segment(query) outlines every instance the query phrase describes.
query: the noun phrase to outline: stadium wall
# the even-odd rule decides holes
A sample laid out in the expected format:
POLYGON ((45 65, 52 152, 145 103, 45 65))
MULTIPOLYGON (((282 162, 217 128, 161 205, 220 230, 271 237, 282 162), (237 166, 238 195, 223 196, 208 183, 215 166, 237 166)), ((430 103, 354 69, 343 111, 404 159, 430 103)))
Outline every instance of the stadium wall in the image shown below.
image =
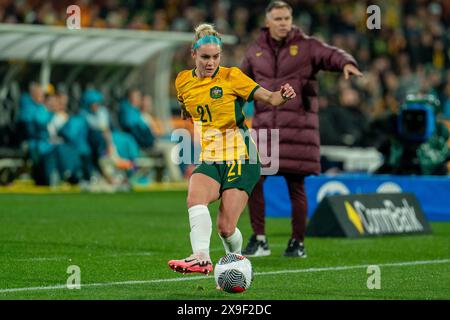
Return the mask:
MULTIPOLYGON (((308 219, 312 216, 317 206, 324 196, 338 194, 355 194, 379 192, 410 192, 415 194, 419 201, 428 220, 433 221, 450 221, 450 178, 446 176, 444 177, 432 176, 403 176, 381 175, 377 176, 369 175, 352 175, 324 176, 326 175, 306 177, 305 184, 308 202, 308 219)), ((271 217, 290 217, 291 211, 291 207, 288 195, 288 189, 283 177, 277 176, 271 176, 266 179, 264 186, 264 191, 266 207, 266 216, 271 217)))

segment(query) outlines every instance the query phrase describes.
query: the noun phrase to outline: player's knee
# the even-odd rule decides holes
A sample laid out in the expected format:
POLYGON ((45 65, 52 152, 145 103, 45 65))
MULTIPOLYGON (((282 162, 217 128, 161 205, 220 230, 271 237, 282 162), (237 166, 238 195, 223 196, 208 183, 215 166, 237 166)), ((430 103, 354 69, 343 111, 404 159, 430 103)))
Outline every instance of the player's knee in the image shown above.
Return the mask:
POLYGON ((235 231, 235 227, 233 224, 225 222, 226 221, 218 221, 217 225, 218 231, 221 237, 226 238, 227 238, 232 235, 235 231))
POLYGON ((186 201, 187 201, 187 207, 190 208, 197 205, 206 205, 208 204, 205 198, 204 200, 203 198, 196 195, 189 194, 186 201))
POLYGON ((213 194, 205 192, 189 192, 187 198, 187 207, 189 208, 196 205, 208 205, 219 198, 219 194, 213 194))
POLYGON ((196 199, 195 198, 195 197, 188 196, 186 200, 187 204, 187 207, 190 208, 198 204, 196 199))

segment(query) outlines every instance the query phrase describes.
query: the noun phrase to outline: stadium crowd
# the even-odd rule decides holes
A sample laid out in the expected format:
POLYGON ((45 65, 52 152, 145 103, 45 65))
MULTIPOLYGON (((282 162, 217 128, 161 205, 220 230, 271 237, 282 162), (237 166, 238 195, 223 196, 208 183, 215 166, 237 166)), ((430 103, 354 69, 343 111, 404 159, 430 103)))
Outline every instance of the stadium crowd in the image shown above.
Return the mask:
MULTIPOLYGON (((408 94, 431 94, 441 103, 436 107, 437 120, 450 125, 450 1, 442 0, 333 1, 290 0, 290 4, 294 7, 294 23, 302 28, 306 33, 317 37, 352 54, 358 62, 360 70, 364 71, 364 77, 347 82, 342 80, 338 74, 322 73, 319 79, 321 95, 320 101, 321 143, 327 145, 360 146, 380 146, 384 143, 379 138, 367 133, 373 131, 372 124, 390 114, 397 114, 408 94), (366 9, 371 3, 381 7, 381 29, 369 30, 366 25, 367 16, 366 9)), ((220 33, 237 35, 239 43, 233 46, 225 46, 226 51, 224 65, 239 66, 249 43, 255 38, 260 27, 264 26, 264 13, 265 1, 201 0, 172 0, 164 1, 136 0, 132 1, 104 0, 95 1, 85 0, 76 1, 0 0, 0 22, 52 25, 64 26, 67 17, 66 8, 73 3, 81 7, 81 26, 85 27, 169 31, 192 31, 195 26, 205 21, 213 22, 220 33)), ((189 45, 176 52, 173 71, 173 80, 179 71, 192 66, 189 45)), ((251 104, 248 112, 251 117, 251 104)))

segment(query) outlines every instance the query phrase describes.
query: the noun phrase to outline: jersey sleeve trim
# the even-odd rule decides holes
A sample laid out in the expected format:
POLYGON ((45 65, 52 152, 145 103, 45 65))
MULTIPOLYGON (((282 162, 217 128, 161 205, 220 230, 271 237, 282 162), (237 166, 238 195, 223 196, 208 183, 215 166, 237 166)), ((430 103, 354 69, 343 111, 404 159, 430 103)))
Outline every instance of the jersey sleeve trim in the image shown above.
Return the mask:
POLYGON ((260 89, 260 85, 256 85, 254 89, 252 90, 247 99, 247 102, 251 102, 253 99, 254 94, 259 87, 260 89))

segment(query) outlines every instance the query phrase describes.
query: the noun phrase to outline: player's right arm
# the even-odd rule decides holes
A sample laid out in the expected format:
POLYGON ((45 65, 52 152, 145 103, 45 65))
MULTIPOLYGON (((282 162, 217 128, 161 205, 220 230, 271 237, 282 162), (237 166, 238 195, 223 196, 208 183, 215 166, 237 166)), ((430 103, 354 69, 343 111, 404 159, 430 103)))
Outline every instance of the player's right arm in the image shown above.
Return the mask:
POLYGON ((184 103, 183 95, 183 91, 182 88, 185 81, 186 73, 186 71, 179 73, 175 81, 175 85, 177 93, 177 99, 180 105, 181 113, 181 118, 184 120, 190 119, 192 122, 192 117, 189 112, 188 112, 184 103))
POLYGON ((181 114, 182 119, 185 120, 190 119, 192 122, 192 117, 188 111, 187 110, 184 104, 185 103, 180 102, 181 114))

